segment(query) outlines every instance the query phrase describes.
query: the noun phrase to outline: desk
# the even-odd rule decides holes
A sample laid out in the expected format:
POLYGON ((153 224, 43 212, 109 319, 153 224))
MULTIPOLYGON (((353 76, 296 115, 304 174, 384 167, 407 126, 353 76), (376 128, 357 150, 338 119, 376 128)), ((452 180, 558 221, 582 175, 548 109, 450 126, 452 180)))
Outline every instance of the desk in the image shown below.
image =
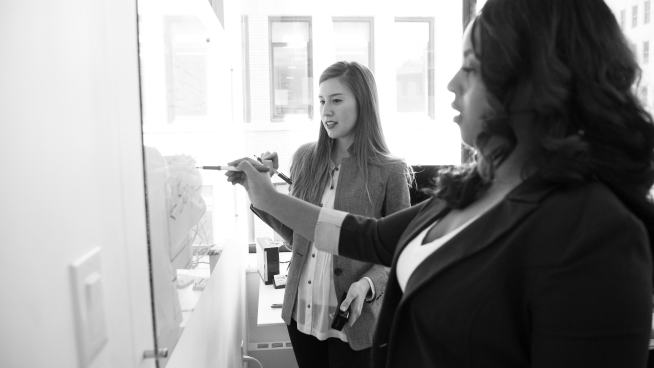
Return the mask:
MULTIPOLYGON (((281 317, 281 308, 271 308, 271 304, 282 304, 283 302, 285 289, 275 289, 273 284, 267 285, 266 286, 259 275, 259 298, 258 303, 257 326, 266 326, 285 325, 285 323, 281 317)), ((290 252, 280 252, 279 254, 280 262, 288 262, 293 254, 290 252)), ((287 274, 288 263, 280 263, 280 274, 287 274)))

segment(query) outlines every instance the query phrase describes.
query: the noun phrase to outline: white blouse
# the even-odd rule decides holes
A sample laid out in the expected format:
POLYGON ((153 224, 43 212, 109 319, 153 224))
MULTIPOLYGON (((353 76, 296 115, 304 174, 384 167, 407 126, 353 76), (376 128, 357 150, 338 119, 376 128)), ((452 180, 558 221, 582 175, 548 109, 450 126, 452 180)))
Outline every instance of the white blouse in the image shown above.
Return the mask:
MULTIPOLYGON (((332 318, 338 305, 338 300, 336 295, 332 270, 333 266, 333 258, 332 254, 320 251, 311 242, 307 259, 302 271, 299 284, 297 298, 293 312, 293 318, 297 323, 298 331, 314 336, 320 340, 324 340, 331 337, 347 342, 347 337, 343 331, 331 329, 332 318)), ((340 167, 335 167, 330 161, 331 179, 324 191, 321 202, 321 206, 326 209, 333 209, 340 167)))
POLYGON ((466 227, 479 217, 476 216, 471 219, 457 228, 446 234, 436 239, 429 243, 422 245, 422 242, 429 230, 439 222, 435 221, 433 225, 429 226, 408 243, 399 256, 396 268, 397 279, 401 289, 404 292, 409 279, 417 267, 429 256, 466 227))

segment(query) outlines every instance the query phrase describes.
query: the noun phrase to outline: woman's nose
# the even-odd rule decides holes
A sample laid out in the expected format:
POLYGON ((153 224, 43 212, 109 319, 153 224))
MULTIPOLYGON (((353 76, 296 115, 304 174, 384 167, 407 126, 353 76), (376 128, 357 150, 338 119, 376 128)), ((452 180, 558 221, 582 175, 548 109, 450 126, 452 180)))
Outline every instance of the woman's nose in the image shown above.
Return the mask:
POLYGON ((456 75, 449 81, 449 83, 447 85, 447 90, 451 92, 455 92, 455 86, 454 86, 456 75))
POLYGON ((459 72, 457 72, 452 78, 447 85, 447 89, 451 92, 456 93, 458 89, 458 84, 459 86, 458 80, 459 72))

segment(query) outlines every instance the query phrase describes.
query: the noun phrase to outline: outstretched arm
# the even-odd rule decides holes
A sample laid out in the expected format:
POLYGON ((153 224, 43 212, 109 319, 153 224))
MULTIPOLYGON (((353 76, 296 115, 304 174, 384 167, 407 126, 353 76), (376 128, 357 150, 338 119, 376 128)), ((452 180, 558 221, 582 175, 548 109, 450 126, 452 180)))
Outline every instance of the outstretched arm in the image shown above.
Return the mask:
POLYGON ((243 171, 238 172, 234 171, 229 171, 225 174, 228 178, 227 180, 233 184, 240 184, 244 186, 254 207, 270 214, 287 226, 307 239, 313 242, 315 229, 321 208, 291 196, 280 193, 276 191, 272 185, 268 172, 260 173, 251 166, 258 163, 254 160, 249 158, 244 158, 228 163, 243 171))

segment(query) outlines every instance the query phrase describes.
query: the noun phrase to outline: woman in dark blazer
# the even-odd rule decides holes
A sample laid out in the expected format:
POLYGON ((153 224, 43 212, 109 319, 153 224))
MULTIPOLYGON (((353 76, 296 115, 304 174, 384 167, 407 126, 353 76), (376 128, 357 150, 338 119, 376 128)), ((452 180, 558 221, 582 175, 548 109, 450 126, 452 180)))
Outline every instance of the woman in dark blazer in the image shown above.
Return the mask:
POLYGON ((265 174, 257 173, 245 159, 234 162, 245 172, 228 174, 230 182, 244 184, 253 203, 312 241, 316 247, 334 254, 391 266, 382 309, 373 342, 374 367, 645 367, 652 318, 652 240, 654 236, 654 205, 648 193, 654 182, 654 122, 631 91, 640 71, 615 19, 603 0, 489 0, 464 35, 462 66, 447 87, 456 96, 452 106, 461 113, 453 119, 460 127, 462 140, 476 150, 476 163, 439 173, 432 199, 379 220, 319 208, 275 192, 265 174))

